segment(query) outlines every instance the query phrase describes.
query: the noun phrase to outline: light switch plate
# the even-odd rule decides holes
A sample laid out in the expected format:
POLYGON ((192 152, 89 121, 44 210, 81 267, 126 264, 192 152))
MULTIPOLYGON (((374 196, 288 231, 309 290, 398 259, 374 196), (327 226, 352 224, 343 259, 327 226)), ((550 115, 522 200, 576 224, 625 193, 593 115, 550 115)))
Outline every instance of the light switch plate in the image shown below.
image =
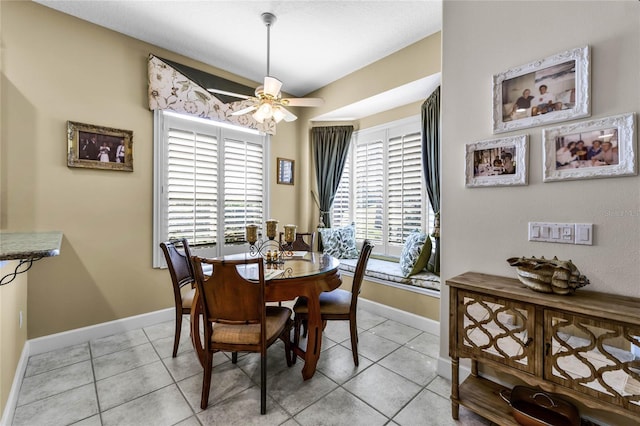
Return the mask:
POLYGON ((593 224, 583 223, 566 223, 544 222, 528 222, 528 240, 533 241, 583 245, 593 245, 593 224))
POLYGON ((575 225, 571 223, 532 222, 529 222, 529 228, 528 237, 529 241, 536 241, 569 244, 575 244, 575 225))
POLYGON ((579 223, 575 223, 575 244, 582 245, 593 245, 593 224, 579 223))

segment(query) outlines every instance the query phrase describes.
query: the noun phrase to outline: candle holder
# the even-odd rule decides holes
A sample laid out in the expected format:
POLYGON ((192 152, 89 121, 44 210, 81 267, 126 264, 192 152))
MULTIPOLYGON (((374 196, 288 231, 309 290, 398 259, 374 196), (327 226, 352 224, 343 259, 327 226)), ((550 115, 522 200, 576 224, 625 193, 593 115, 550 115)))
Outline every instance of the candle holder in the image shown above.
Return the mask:
POLYGON ((295 225, 289 224, 284 226, 284 241, 288 244, 286 245, 291 245, 296 238, 296 230, 297 226, 295 225))
POLYGON ((277 227, 278 221, 273 219, 270 219, 266 221, 266 234, 268 239, 271 240, 275 240, 276 235, 277 231, 277 227))
POLYGON ((272 219, 267 221, 267 240, 258 239, 257 225, 246 225, 246 239, 249 244, 249 254, 252 256, 256 256, 261 255, 267 264, 280 264, 284 263, 284 256, 292 256, 292 252, 275 240, 278 221, 272 219))
POLYGON ((250 245, 255 244, 258 239, 258 231, 257 233, 258 227, 259 226, 251 224, 253 225, 247 225, 246 228, 246 240, 248 241, 250 245))

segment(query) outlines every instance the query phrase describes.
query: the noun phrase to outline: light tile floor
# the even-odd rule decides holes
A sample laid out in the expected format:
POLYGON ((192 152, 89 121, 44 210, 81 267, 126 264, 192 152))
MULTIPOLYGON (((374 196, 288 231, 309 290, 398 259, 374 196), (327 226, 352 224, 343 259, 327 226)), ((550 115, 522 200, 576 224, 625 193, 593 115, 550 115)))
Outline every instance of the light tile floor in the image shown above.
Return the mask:
POLYGON ((171 358, 174 325, 172 321, 95 340, 78 345, 30 357, 23 380, 12 425, 66 425, 91 426, 106 425, 178 425, 182 426, 211 425, 365 425, 486 425, 490 423, 461 407, 458 423, 451 419, 450 383, 437 375, 438 337, 360 309, 358 314, 360 366, 354 367, 350 346, 348 321, 330 321, 323 336, 322 351, 316 375, 306 382, 301 377, 302 359, 289 369, 286 365, 282 342, 275 343, 268 351, 267 415, 259 415, 259 354, 240 354, 237 365, 232 364, 229 355, 222 353, 215 354, 209 408, 200 410, 202 370, 189 340, 189 322, 184 321, 178 357, 171 358))

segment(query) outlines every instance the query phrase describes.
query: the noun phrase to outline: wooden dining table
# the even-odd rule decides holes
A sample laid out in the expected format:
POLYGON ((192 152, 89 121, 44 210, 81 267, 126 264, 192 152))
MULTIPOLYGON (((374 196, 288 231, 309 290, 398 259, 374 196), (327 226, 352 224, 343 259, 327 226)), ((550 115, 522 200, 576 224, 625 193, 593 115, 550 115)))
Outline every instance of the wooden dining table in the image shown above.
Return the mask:
MULTIPOLYGON (((314 376, 320 355, 322 338, 322 323, 320 309, 319 297, 322 292, 331 291, 339 287, 342 283, 340 273, 338 269, 339 260, 329 255, 317 252, 298 253, 294 256, 284 257, 284 262, 280 264, 265 264, 266 293, 265 297, 267 302, 278 302, 292 300, 298 297, 305 297, 308 301, 308 334, 306 351, 298 347, 293 348, 295 355, 303 358, 305 362, 302 372, 303 379, 307 380, 314 376)), ((195 351, 201 363, 204 363, 204 348, 201 338, 201 327, 200 316, 203 311, 196 292, 192 305, 191 316, 191 336, 195 351)), ((250 280, 257 277, 257 269, 244 271, 239 267, 240 273, 250 280)), ((234 259, 251 258, 250 253, 225 256, 223 259, 234 259)))

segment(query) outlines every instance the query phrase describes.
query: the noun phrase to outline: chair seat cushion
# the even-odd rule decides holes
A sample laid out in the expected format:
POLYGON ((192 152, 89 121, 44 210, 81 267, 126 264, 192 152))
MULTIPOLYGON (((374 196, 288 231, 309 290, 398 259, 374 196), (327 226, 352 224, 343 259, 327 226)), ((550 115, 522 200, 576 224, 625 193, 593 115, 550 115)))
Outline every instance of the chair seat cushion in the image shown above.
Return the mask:
MULTIPOLYGON (((260 344, 260 324, 234 325, 214 323, 212 337, 212 342, 218 343, 256 345, 260 344)), ((291 315, 291 309, 286 307, 272 306, 268 306, 266 320, 266 340, 269 341, 278 337, 286 327, 291 315)))
MULTIPOLYGON (((324 292, 320 294, 320 308, 321 314, 329 315, 342 314, 348 315, 350 311, 351 301, 351 292, 339 289, 328 292, 324 292)), ((307 300, 299 297, 293 309, 296 314, 308 314, 307 300)))
MULTIPOLYGON (((402 274, 399 263, 387 260, 371 258, 367 265, 365 273, 365 279, 375 279, 413 286, 428 289, 440 291, 440 277, 430 272, 424 270, 417 274, 406 278, 402 274)), ((356 260, 350 259, 340 259, 340 269, 354 274, 356 267, 356 260)))

